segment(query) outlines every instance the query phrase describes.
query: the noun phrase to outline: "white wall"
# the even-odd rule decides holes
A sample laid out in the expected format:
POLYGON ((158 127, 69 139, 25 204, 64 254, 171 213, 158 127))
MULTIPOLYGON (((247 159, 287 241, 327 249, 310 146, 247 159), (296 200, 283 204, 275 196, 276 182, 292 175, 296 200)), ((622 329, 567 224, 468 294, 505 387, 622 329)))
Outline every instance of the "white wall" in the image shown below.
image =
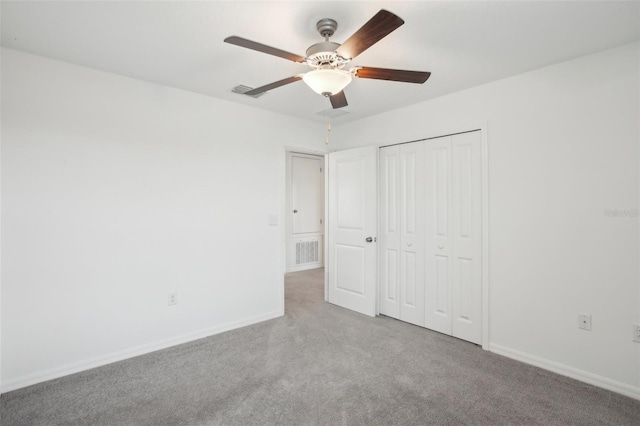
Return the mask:
MULTIPOLYGON (((0 192, 0 396, 2 392, 2 386, 1 388, 2 380, 2 296, 2 278, 2 258, 1 254, 2 250, 1 237, 2 233, 1 218, 2 214, 1 213, 2 209, 1 208, 2 200, 1 189, 0 192)), ((1 151, 2 131, 1 133, 2 123, 2 109, 0 106, 0 189, 2 185, 1 180, 2 171, 1 160, 2 156, 1 151)), ((1 82, 2 68, 2 55, 0 50, 0 101, 2 98, 2 86, 1 82)))
MULTIPOLYGON (((325 146, 299 139, 300 135, 315 134, 316 126, 296 119, 169 88, 4 49, 2 53, 2 262, 1 349, 2 387, 4 391, 66 373, 282 314, 282 227, 267 227, 268 214, 281 212, 284 193, 284 145, 323 150, 325 146), (167 307, 167 292, 178 291, 179 305, 167 307)), ((640 322, 639 218, 605 217, 604 209, 638 209, 640 193, 638 43, 578 59, 346 125, 333 127, 333 149, 408 141, 469 124, 487 122, 490 172, 490 349, 634 396, 640 396, 640 344, 631 342, 631 324, 640 322), (593 314, 593 332, 577 330, 577 312, 593 314)))
MULTIPOLYGON (((433 136, 448 129, 486 123, 488 127, 490 259, 490 349, 497 352, 640 398, 640 344, 632 342, 632 323, 640 322, 639 253, 639 222, 637 217, 606 217, 605 209, 639 209, 639 47, 636 43, 556 65, 338 127, 333 132, 333 148, 342 149, 371 144, 390 144, 433 136), (589 332, 577 329, 577 315, 582 312, 593 314, 593 330, 589 332)), ((428 82, 415 90, 429 90, 428 82)))
POLYGON ((268 227, 268 214, 282 214, 285 174, 285 145, 325 150, 320 137, 316 146, 300 135, 315 135, 316 126, 290 117, 19 52, 2 49, 2 387, 4 391, 85 368, 283 314, 283 278, 282 227, 268 227), (178 291, 178 306, 168 307, 167 298, 170 291, 178 291))

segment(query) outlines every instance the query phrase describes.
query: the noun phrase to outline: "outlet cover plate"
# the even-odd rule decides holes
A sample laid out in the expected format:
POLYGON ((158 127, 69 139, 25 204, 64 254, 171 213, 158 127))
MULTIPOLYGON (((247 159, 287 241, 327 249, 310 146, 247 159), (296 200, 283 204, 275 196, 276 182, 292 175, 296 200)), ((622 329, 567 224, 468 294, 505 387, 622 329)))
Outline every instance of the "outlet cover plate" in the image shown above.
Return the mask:
POLYGON ((584 330, 591 331, 591 315, 589 314, 579 314, 578 317, 578 326, 579 328, 584 330))

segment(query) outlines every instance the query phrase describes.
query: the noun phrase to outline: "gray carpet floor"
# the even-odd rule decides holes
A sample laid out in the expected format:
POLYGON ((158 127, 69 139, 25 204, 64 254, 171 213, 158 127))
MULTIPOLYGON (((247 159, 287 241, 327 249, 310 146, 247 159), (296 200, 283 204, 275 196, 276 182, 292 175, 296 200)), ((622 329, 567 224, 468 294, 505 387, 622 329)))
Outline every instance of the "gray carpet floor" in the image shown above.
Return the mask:
POLYGON ((640 401, 635 400, 493 354, 469 343, 385 317, 371 318, 323 302, 322 269, 288 274, 286 278, 286 313, 283 317, 22 389, 1 396, 1 426, 22 425, 443 425, 640 425, 640 401))

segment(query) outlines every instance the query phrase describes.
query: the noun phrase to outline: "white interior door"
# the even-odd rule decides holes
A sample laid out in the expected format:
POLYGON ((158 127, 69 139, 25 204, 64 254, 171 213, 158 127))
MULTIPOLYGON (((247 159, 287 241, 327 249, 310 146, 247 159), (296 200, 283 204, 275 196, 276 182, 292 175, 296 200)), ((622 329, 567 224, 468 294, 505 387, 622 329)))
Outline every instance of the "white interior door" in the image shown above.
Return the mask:
POLYGON ((322 172, 323 162, 323 158, 315 156, 294 153, 291 156, 291 212, 292 234, 313 233, 322 233, 322 222, 324 207, 324 195, 323 191, 324 181, 324 177, 322 172))
POLYGON ((481 263, 482 243, 481 234, 482 230, 481 213, 481 132, 472 132, 452 136, 452 156, 453 212, 452 235, 453 244, 452 311, 453 322, 452 336, 480 344, 482 335, 481 321, 482 307, 481 294, 482 272, 481 263))
POLYGON ((426 208, 425 257, 426 261, 425 268, 426 281, 425 298, 425 326, 436 331, 450 335, 452 331, 452 296, 451 292, 452 266, 451 206, 452 208, 451 189, 451 137, 443 137, 428 141, 425 145, 425 194, 426 208))
POLYGON ((286 230, 287 236, 286 271, 290 272, 321 268, 324 263, 324 179, 324 157, 305 153, 288 152, 286 167, 287 180, 286 184, 287 194, 287 211, 286 230))
POLYGON ((425 256, 426 260, 425 271, 426 276, 425 303, 425 327, 475 343, 481 343, 482 331, 481 317, 482 313, 482 216, 481 133, 477 131, 430 140, 425 143, 426 179, 425 195, 426 209, 425 256))
POLYGON ((381 258, 379 262, 379 313, 424 327, 425 307, 424 250, 424 142, 416 142, 381 148, 379 161, 380 233, 379 245, 381 258))
POLYGON ((379 197, 380 201, 379 220, 379 237, 378 242, 380 250, 379 269, 379 313, 400 320, 400 293, 399 289, 400 271, 400 246, 401 242, 400 219, 400 145, 381 148, 379 152, 379 197))
POLYGON ((424 242, 424 216, 425 212, 424 203, 424 142, 417 142, 400 145, 400 201, 401 206, 400 223, 401 238, 400 245, 401 266, 400 271, 400 319, 413 324, 424 326, 425 310, 425 282, 424 267, 425 263, 424 242))
POLYGON ((329 154, 329 189, 328 200, 329 206, 328 265, 328 302, 374 317, 376 313, 376 250, 375 237, 376 225, 377 147, 372 146, 337 152, 329 154))

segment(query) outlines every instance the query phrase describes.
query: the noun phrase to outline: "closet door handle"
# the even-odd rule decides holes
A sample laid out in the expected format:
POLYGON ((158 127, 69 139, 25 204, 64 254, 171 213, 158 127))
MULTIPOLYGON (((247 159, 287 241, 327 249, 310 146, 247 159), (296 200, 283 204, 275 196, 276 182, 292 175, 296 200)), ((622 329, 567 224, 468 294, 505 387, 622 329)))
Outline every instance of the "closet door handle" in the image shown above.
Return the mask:
POLYGON ((365 241, 368 243, 369 243, 373 242, 373 238, 371 237, 367 237, 365 241))
POLYGON ((444 250, 444 245, 438 245, 438 248, 442 250, 443 248, 444 250))
POLYGON ((410 247, 413 245, 411 242, 407 242, 407 246, 410 247))

